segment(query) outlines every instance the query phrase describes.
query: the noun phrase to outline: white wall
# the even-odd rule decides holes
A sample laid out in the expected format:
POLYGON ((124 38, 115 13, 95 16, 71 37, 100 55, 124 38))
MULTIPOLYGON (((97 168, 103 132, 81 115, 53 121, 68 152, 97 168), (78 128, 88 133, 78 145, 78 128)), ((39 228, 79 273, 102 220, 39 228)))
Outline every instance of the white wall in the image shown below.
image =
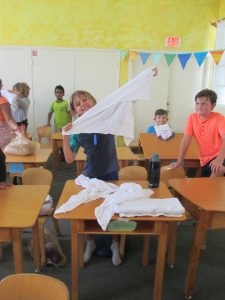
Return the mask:
MULTIPOLYGON (((190 113, 194 111, 194 97, 197 92, 204 88, 209 87, 210 71, 209 73, 210 63, 207 58, 200 68, 193 55, 189 60, 184 70, 183 70, 177 56, 169 67, 163 55, 157 67, 159 71, 158 76, 153 78, 152 87, 152 92, 149 101, 144 103, 145 102, 139 101, 135 106, 135 137, 137 138, 140 132, 145 132, 147 127, 151 124, 153 124, 154 112, 155 110, 161 108, 169 110, 169 122, 173 130, 177 132, 183 132, 187 117, 190 113)), ((129 78, 133 78, 137 74, 149 66, 154 64, 150 56, 146 64, 143 65, 139 56, 136 61, 129 60, 129 78)))
POLYGON ((51 102, 55 100, 54 91, 55 86, 61 84, 65 89, 65 99, 69 99, 72 93, 76 89, 84 89, 91 93, 99 100, 114 90, 119 87, 120 61, 119 51, 115 50, 105 49, 75 49, 71 48, 15 47, 0 47, 0 77, 3 81, 3 89, 11 89, 16 82, 23 81, 27 82, 31 89, 30 95, 31 105, 28 112, 28 118, 29 124, 28 131, 35 135, 36 128, 47 123, 47 116, 51 102))

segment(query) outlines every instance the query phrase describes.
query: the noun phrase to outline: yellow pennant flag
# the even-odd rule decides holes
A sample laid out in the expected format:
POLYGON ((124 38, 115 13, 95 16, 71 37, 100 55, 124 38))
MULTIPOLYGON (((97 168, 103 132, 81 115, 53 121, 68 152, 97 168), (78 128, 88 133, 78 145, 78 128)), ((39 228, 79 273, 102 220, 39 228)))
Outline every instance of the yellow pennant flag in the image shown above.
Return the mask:
POLYGON ((130 51, 129 54, 131 60, 134 61, 136 60, 138 56, 138 52, 136 51, 130 51))
POLYGON ((225 50, 221 50, 219 51, 210 51, 210 53, 213 59, 217 66, 218 64, 219 63, 224 51, 225 50))

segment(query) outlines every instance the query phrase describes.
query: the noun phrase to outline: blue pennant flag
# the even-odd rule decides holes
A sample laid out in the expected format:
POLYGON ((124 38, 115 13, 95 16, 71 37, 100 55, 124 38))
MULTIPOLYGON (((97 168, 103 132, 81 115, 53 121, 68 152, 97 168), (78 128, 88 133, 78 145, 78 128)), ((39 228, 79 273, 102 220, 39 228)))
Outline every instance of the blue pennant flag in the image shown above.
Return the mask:
POLYGON ((143 66, 147 61, 150 55, 150 53, 142 52, 140 52, 140 55, 143 66))
POLYGON ((188 53, 184 54, 178 54, 178 57, 183 69, 185 69, 185 67, 191 55, 191 53, 188 53))
POLYGON ((198 52, 194 53, 194 55, 199 66, 201 66, 201 65, 203 62, 208 52, 198 52))

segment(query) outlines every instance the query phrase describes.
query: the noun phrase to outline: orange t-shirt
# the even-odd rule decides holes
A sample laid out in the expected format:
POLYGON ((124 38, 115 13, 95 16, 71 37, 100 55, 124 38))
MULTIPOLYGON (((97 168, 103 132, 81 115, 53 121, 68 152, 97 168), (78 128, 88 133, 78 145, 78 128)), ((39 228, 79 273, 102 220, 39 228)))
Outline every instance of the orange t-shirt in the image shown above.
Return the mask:
POLYGON ((187 122, 186 127, 184 132, 185 134, 194 136, 198 145, 200 153, 200 165, 203 166, 207 164, 211 160, 217 156, 221 148, 222 140, 221 136, 225 134, 225 117, 219 113, 211 112, 209 118, 205 119, 201 119, 198 113, 194 113, 189 116, 187 122))
POLYGON ((0 121, 5 121, 5 119, 1 109, 1 104, 9 103, 7 99, 4 97, 0 96, 0 121))

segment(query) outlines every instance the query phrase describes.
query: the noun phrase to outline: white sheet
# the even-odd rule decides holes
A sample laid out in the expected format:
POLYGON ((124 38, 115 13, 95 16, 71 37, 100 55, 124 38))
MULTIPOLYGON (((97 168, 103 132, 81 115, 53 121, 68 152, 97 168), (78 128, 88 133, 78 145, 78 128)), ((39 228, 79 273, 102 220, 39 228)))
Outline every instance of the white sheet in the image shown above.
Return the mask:
POLYGON ((146 100, 150 99, 151 82, 154 67, 149 67, 127 83, 110 94, 97 103, 97 104, 80 117, 73 122, 72 129, 68 131, 62 131, 63 135, 68 135, 82 133, 96 133, 111 134, 119 136, 123 136, 127 146, 134 138, 134 126, 133 103, 137 100, 146 100))
POLYGON ((168 124, 163 124, 165 125, 156 125, 154 126, 156 133, 157 137, 161 137, 164 140, 169 139, 174 133, 171 129, 168 124))

